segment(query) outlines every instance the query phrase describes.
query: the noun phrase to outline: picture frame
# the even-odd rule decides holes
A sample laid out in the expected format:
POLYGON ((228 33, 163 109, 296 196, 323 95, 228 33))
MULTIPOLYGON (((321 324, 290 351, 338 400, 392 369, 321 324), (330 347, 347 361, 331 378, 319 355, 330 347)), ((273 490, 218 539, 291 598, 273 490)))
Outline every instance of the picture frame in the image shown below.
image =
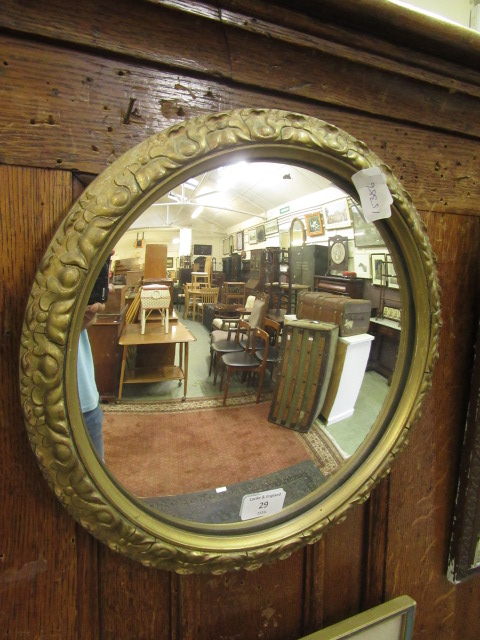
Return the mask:
POLYGON ((259 243, 265 241, 265 229, 264 225, 259 225, 261 226, 256 227, 256 235, 257 243, 259 243))
POLYGON ((228 237, 223 240, 223 253, 224 255, 228 255, 230 252, 230 242, 228 237))
POLYGON ((168 269, 173 268, 173 257, 167 257, 166 262, 166 268, 168 269))
POLYGON ((266 222, 264 226, 265 230, 265 235, 268 236, 278 234, 279 230, 278 221, 279 220, 275 218, 266 222))
POLYGON ((229 251, 230 255, 233 254, 233 253, 235 249, 235 239, 233 235, 230 235, 229 238, 229 251))
POLYGON ((324 228, 320 212, 312 212, 314 213, 305 214, 305 220, 307 235, 310 237, 324 235, 324 228))
POLYGON ((381 252, 377 253, 372 253, 370 257, 371 264, 372 285, 384 286, 386 285, 387 275, 384 270, 384 265, 386 258, 386 252, 381 252))
POLYGON ((371 279, 372 277, 371 263, 370 254, 366 253, 358 253, 356 251, 353 255, 353 269, 357 275, 358 278, 371 279))
POLYGON ((243 231, 239 231, 236 235, 236 248, 237 252, 239 252, 243 251, 244 247, 244 236, 243 231))
POLYGON ((447 571, 447 577, 450 582, 456 584, 469 577, 480 573, 480 409, 480 360, 478 356, 480 352, 480 322, 477 326, 477 333, 474 351, 477 355, 473 360, 467 415, 463 437, 457 488, 454 507, 447 571))
POLYGON ((328 203, 327 203, 322 206, 322 211, 325 223, 325 229, 334 229, 350 227, 352 224, 347 198, 341 198, 328 203))
POLYGON ((360 613, 340 622, 306 636, 302 640, 343 640, 355 638, 355 640, 411 640, 413 633, 416 603, 410 596, 403 595, 360 613))
POLYGON ((361 248, 370 247, 385 246, 384 241, 378 230, 374 224, 366 222, 361 213, 358 205, 350 205, 350 211, 353 224, 354 234, 354 240, 355 246, 361 248))
POLYGON ((248 240, 249 244, 255 244, 257 243, 257 239, 256 228, 252 228, 254 229, 249 229, 248 234, 248 240))
POLYGON ((395 270, 393 263, 391 259, 390 255, 387 254, 387 284, 388 288, 395 289, 399 289, 398 279, 395 270))

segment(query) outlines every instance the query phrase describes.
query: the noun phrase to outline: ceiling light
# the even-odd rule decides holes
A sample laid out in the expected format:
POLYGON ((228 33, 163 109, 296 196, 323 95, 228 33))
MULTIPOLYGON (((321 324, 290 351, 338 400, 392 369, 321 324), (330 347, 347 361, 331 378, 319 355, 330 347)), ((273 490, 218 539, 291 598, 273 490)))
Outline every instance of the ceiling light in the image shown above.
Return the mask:
POLYGON ((194 219, 198 217, 200 215, 204 208, 203 206, 198 206, 194 211, 191 216, 192 219, 194 219))
POLYGON ((184 183, 184 187, 189 189, 193 190, 198 186, 199 182, 198 180, 194 178, 191 178, 184 183))

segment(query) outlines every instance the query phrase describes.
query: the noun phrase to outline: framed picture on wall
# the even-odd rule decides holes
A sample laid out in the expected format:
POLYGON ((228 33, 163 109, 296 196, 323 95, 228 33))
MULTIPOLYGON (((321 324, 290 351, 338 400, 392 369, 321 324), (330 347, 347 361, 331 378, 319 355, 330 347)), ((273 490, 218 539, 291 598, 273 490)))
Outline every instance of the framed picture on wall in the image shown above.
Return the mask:
POLYGON ((386 246, 379 232, 373 223, 367 223, 361 214, 358 205, 355 204, 350 207, 350 211, 352 219, 354 232, 354 242, 356 247, 365 247, 386 246))
POLYGON ((305 214, 305 218, 306 228, 307 233, 310 237, 322 235, 324 234, 324 230, 320 212, 305 214))
POLYGON ((265 229, 264 225, 259 225, 261 226, 256 227, 256 236, 257 242, 263 242, 265 239, 265 229))
POLYGON ((166 263, 166 267, 169 268, 173 268, 173 257, 167 257, 166 263))
POLYGON ((243 245, 243 231, 239 231, 236 235, 236 248, 237 252, 239 252, 243 251, 244 246, 243 245))
POLYGON ((223 253, 224 255, 228 255, 230 252, 230 242, 228 237, 223 240, 223 253))
POLYGON ((376 285, 381 286, 386 284, 386 274, 385 270, 386 252, 380 253, 371 253, 371 264, 372 284, 376 285))
POLYGON ((349 227, 352 224, 350 214, 347 198, 342 198, 326 204, 322 206, 326 229, 333 229, 349 227))
POLYGON ((308 636, 308 640, 344 640, 348 639, 363 640, 411 640, 413 632, 416 606, 416 602, 408 596, 404 595, 398 597, 325 628, 308 636))
POLYGON ((269 236, 277 234, 279 230, 278 224, 278 220, 276 218, 265 223, 264 227, 266 236, 269 236))
POLYGON ((235 240, 233 235, 229 236, 229 253, 231 254, 234 252, 235 248, 235 244, 234 240, 235 240))
POLYGON ((399 289, 398 280, 393 263, 390 256, 387 254, 387 275, 388 279, 387 284, 389 288, 395 289, 399 289))
POLYGON ((353 255, 353 261, 354 267, 353 269, 356 273, 359 278, 371 279, 372 276, 370 254, 366 253, 359 253, 355 252, 353 255))
POLYGON ((256 244, 257 242, 257 235, 256 230, 255 228, 248 230, 248 240, 249 244, 256 244))

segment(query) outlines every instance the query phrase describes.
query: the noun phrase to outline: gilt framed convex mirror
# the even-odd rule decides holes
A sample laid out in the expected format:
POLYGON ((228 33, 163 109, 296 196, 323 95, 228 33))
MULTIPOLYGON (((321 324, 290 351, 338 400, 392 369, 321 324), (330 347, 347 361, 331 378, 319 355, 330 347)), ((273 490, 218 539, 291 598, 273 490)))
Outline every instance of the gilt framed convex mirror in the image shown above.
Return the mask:
MULTIPOLYGON (((387 166, 361 142, 333 125, 300 114, 262 109, 242 109, 199 117, 168 128, 127 152, 92 182, 74 205, 53 238, 36 274, 23 326, 20 370, 22 402, 29 438, 40 467, 62 504, 86 529, 111 548, 149 566, 180 572, 220 572, 242 568, 252 569, 287 556, 305 544, 317 542, 325 528, 340 521, 351 507, 367 498, 372 487, 389 469, 398 452, 405 446, 407 433, 419 414, 421 402, 431 384, 432 369, 436 359, 440 319, 439 294, 433 254, 411 198, 387 166), (322 480, 275 510, 247 518, 241 517, 241 501, 246 496, 279 489, 288 494, 280 476, 273 485, 265 484, 265 478, 250 477, 235 509, 238 516, 227 521, 190 516, 189 510, 173 513, 130 491, 113 470, 96 455, 81 416, 77 389, 77 352, 84 310, 100 269, 127 230, 154 203, 193 177, 239 161, 250 163, 283 163, 321 175, 351 198, 358 199, 351 177, 363 168, 376 167, 383 172, 393 200, 391 216, 376 223, 395 266, 402 316, 395 367, 382 401, 366 435, 353 454, 322 480)), ((287 437, 294 434, 280 426, 271 424, 279 450, 289 448, 287 437)), ((230 490, 229 480, 220 479, 208 496, 209 503, 230 490)), ((193 504, 196 487, 191 488, 186 504, 193 504)), ((214 421, 221 426, 224 415, 220 410, 214 421)), ((181 445, 188 449, 188 438, 181 445)))

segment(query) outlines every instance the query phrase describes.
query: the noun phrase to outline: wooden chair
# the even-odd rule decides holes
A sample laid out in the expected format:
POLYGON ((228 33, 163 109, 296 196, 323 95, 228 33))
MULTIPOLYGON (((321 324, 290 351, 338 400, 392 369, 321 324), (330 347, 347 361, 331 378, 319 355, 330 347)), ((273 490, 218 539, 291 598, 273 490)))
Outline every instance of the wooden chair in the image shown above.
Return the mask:
MULTIPOLYGON (((228 329, 213 330, 211 335, 210 362, 209 375, 211 374, 214 362, 215 360, 215 369, 218 373, 218 368, 217 353, 222 351, 212 347, 218 342, 224 346, 225 341, 231 341, 239 325, 240 319, 228 319, 228 329)), ((258 327, 263 328, 265 318, 268 304, 268 296, 263 293, 259 293, 255 299, 248 317, 248 330, 258 327)), ((240 337, 240 346, 245 350, 246 343, 245 330, 240 337)), ((216 374, 213 382, 216 382, 216 374)))
POLYGON ((218 302, 219 288, 217 287, 203 287, 200 300, 197 304, 198 310, 199 308, 202 324, 204 317, 203 313, 204 311, 204 304, 215 304, 218 302))
POLYGON ((226 405, 231 374, 235 372, 258 374, 258 387, 256 399, 256 403, 259 403, 267 361, 268 345, 269 336, 263 329, 255 328, 252 333, 252 347, 250 350, 248 342, 246 350, 232 352, 222 355, 221 359, 224 366, 221 379, 220 390, 222 389, 225 369, 227 373, 223 401, 223 405, 226 405), (258 341, 262 341, 264 352, 263 357, 260 361, 256 355, 258 341))
POLYGON ((244 305, 245 303, 246 286, 245 282, 224 282, 223 299, 224 304, 235 304, 240 307, 244 305))
POLYGON ((192 284, 187 282, 184 286, 184 312, 183 316, 185 320, 186 318, 187 320, 189 312, 193 313, 193 301, 189 294, 189 293, 192 288, 192 284))
MULTIPOLYGON (((267 354, 266 367, 270 369, 272 377, 273 375, 273 371, 279 360, 280 349, 278 345, 280 332, 280 324, 266 316, 264 324, 264 328, 269 336, 269 342, 267 348, 267 354)), ((263 361, 265 348, 260 346, 255 352, 257 359, 263 361)))
POLYGON ((244 347, 240 343, 240 337, 245 334, 248 335, 250 331, 250 326, 247 322, 240 319, 237 324, 233 340, 229 338, 211 344, 210 350, 211 356, 209 374, 210 375, 212 370, 213 362, 215 362, 214 378, 213 383, 216 384, 217 377, 221 361, 221 357, 225 354, 240 351, 244 351, 244 347))

